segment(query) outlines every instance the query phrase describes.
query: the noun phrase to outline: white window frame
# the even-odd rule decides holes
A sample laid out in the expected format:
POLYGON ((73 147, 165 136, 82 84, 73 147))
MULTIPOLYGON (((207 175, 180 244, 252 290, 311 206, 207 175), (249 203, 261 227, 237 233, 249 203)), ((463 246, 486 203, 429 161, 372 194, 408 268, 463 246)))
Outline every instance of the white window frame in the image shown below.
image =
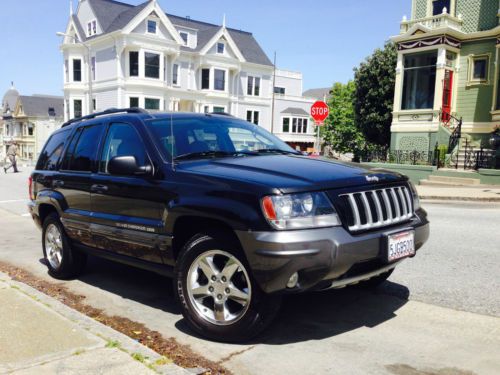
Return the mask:
POLYGON ((283 134, 287 134, 302 135, 311 134, 310 132, 311 126, 310 128, 311 123, 310 119, 308 117, 302 116, 282 116, 281 119, 281 131, 283 134), (305 132, 303 132, 293 131, 293 120, 296 119, 297 121, 297 129, 299 126, 299 120, 303 121, 302 122, 301 128, 305 127, 304 126, 304 121, 306 121, 307 122, 305 132), (283 126, 284 128, 284 119, 288 119, 289 121, 289 131, 285 132, 283 126))
POLYGON ((137 104, 140 109, 141 107, 141 97, 138 95, 131 95, 127 97, 128 101, 128 105, 130 108, 131 103, 130 102, 132 98, 137 99, 137 104))
POLYGON ((212 108, 212 113, 216 113, 215 110, 216 106, 218 108, 223 108, 223 113, 227 113, 227 106, 221 105, 213 105, 212 108))
POLYGON ((97 34, 97 20, 95 19, 91 19, 87 24, 87 28, 86 33, 87 31, 87 37, 90 37, 97 34))
POLYGON ((226 43, 222 41, 218 41, 216 44, 216 51, 215 51, 217 55, 225 55, 226 51, 226 43), (223 52, 219 52, 219 45, 222 45, 223 52))
POLYGON ((150 96, 145 96, 144 99, 144 104, 143 108, 146 109, 146 100, 150 99, 151 100, 158 100, 159 104, 158 109, 149 109, 152 110, 162 111, 163 110, 162 105, 162 98, 158 97, 150 96))
POLYGON ((164 54, 161 52, 153 50, 142 50, 139 54, 139 77, 149 80, 164 80, 164 54), (159 71, 158 78, 154 77, 147 77, 146 74, 146 53, 154 54, 159 56, 159 71), (143 66, 142 67, 142 72, 141 69, 141 61, 143 66))
POLYGON ((261 118, 260 116, 261 112, 257 110, 249 109, 248 108, 246 112, 246 116, 245 120, 248 121, 248 114, 251 113, 251 117, 249 122, 257 126, 260 126, 260 122, 261 118), (256 124, 255 122, 255 116, 256 112, 258 115, 258 120, 256 124))
POLYGON ((172 85, 177 87, 180 86, 181 86, 180 81, 180 64, 176 62, 172 64, 172 85), (177 74, 177 82, 174 82, 174 78, 176 72, 177 74), (174 68, 178 67, 177 68, 177 69, 174 68), (174 71, 177 70, 177 72, 174 71))
POLYGON ((141 76, 141 51, 136 49, 133 49, 126 51, 126 63, 127 67, 126 76, 133 79, 140 78, 141 76), (138 71, 137 75, 131 75, 130 72, 131 68, 131 64, 130 53, 132 53, 133 52, 138 54, 138 71))
POLYGON ((158 30, 159 26, 158 21, 157 19, 148 18, 147 20, 146 18, 146 34, 151 35, 158 35, 158 30), (149 24, 150 22, 154 22, 155 24, 155 32, 150 32, 149 29, 149 24))
POLYGON ((228 69, 221 68, 217 67, 212 67, 214 68, 211 68, 212 79, 211 86, 212 90, 218 92, 228 92, 229 80, 229 73, 228 69), (216 70, 223 71, 224 73, 224 90, 216 89, 215 86, 215 72, 216 70))
POLYGON ((263 80, 261 76, 257 75, 253 75, 249 74, 248 76, 247 74, 247 82, 245 89, 245 95, 248 96, 257 97, 261 97, 262 91, 262 84, 263 80), (256 96, 255 91, 256 87, 255 82, 257 78, 258 78, 260 82, 259 87, 259 94, 257 95, 256 96), (252 87, 252 91, 249 95, 248 90, 248 86, 250 79, 253 81, 252 87))
POLYGON ((188 46, 189 42, 189 33, 185 31, 179 31, 179 34, 181 38, 184 42, 184 40, 182 36, 184 34, 186 35, 186 39, 184 43, 185 46, 188 46))

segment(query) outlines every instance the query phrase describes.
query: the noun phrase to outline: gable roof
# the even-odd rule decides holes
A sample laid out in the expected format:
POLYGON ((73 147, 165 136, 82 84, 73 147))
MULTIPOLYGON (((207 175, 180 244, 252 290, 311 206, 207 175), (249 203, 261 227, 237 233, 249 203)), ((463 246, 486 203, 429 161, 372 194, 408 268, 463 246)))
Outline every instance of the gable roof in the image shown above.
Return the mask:
POLYGON ((283 114, 288 114, 300 116, 310 116, 310 114, 303 109, 301 108, 293 107, 289 107, 284 110, 280 112, 283 114))
MULTIPOLYGON (((122 29, 136 17, 152 0, 149 0, 141 4, 136 6, 119 2, 114 0, 88 0, 104 33, 108 33, 122 29)), ((264 65, 274 66, 251 33, 234 29, 227 28, 228 33, 234 41, 243 56, 247 62, 264 65)), ((180 27, 184 27, 197 30, 197 36, 198 42, 196 48, 192 49, 185 46, 181 46, 181 50, 185 51, 198 52, 219 32, 221 26, 201 21, 194 20, 165 13, 165 14, 174 26, 180 27)))
POLYGON ((327 99, 331 96, 330 92, 331 88, 327 87, 329 88, 320 88, 310 89, 304 92, 303 95, 305 97, 316 98, 314 99, 322 100, 326 97, 327 99))
POLYGON ((55 96, 39 95, 35 95, 31 96, 19 96, 18 103, 22 105, 24 114, 29 117, 48 117, 49 108, 53 108, 55 112, 55 117, 62 117, 64 114, 63 106, 64 100, 62 97, 55 96))

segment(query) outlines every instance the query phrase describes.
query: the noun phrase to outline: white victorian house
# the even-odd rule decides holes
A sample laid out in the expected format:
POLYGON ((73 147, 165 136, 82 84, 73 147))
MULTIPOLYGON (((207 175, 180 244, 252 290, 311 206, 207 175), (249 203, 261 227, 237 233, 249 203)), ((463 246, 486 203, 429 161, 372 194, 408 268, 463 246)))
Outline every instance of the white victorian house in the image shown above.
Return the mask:
MULTIPOLYGON (((274 66, 251 33, 226 27, 225 22, 220 26, 164 13, 156 0, 150 0, 137 6, 110 0, 80 0, 75 14, 71 13, 61 48, 64 58, 65 119, 86 115, 90 112, 112 108, 139 107, 154 111, 226 112, 271 130, 272 119, 274 66)), ((283 132, 281 115, 279 113, 275 122, 276 133, 283 132)), ((306 132, 299 133, 301 143, 310 132, 306 124, 306 132)), ((288 107, 298 107, 292 101, 288 107)), ((302 112, 299 117, 309 118, 302 112)), ((299 129, 291 124, 290 129, 299 129)))

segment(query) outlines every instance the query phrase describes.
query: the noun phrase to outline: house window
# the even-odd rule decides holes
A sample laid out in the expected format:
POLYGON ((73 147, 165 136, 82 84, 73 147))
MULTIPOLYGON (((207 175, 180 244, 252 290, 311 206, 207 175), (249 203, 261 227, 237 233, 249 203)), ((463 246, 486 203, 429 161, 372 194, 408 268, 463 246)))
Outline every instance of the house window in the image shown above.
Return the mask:
POLYGON ((29 123, 27 126, 27 131, 29 136, 33 136, 34 132, 34 128, 33 124, 29 123))
POLYGON ((247 111, 247 121, 252 123, 256 125, 259 125, 259 117, 260 113, 257 111, 247 111))
POLYGON ((92 100, 92 107, 94 111, 95 111, 97 107, 97 103, 95 98, 93 99, 92 100))
POLYGON ((488 82, 488 78, 489 56, 485 55, 480 56, 471 56, 469 59, 469 64, 470 68, 469 75, 469 83, 484 83, 488 82))
POLYGON ((172 84, 174 85, 178 85, 179 84, 178 80, 179 70, 179 65, 177 64, 173 64, 172 80, 172 84))
POLYGON ((274 87, 274 93, 277 94, 285 95, 285 91, 286 91, 284 87, 274 87))
POLYGON ((437 51, 432 52, 428 52, 406 55, 404 58, 404 76, 403 85, 402 110, 428 109, 432 109, 434 105, 434 101, 436 78, 437 51))
POLYGON ((74 59, 73 62, 73 81, 76 82, 81 82, 82 80, 82 61, 79 59, 74 59))
POLYGON ((224 54, 225 50, 225 44, 221 42, 218 42, 217 45, 217 54, 224 54))
POLYGON ((204 113, 209 113, 210 109, 209 110, 209 106, 204 106, 204 113))
POLYGON ((216 113, 224 113, 225 111, 225 107, 215 106, 213 108, 213 112, 216 113))
POLYGON ((150 78, 159 78, 160 68, 160 55, 158 54, 150 53, 146 52, 145 55, 145 77, 150 78))
POLYGON ((148 20, 147 23, 147 32, 151 34, 156 34, 157 32, 157 22, 153 20, 148 20))
POLYGON ((87 34, 88 36, 92 36, 96 34, 97 34, 97 25, 96 20, 95 20, 88 22, 87 27, 87 34))
POLYGON ((55 117, 56 115, 56 113, 54 107, 49 107, 48 110, 48 115, 52 117, 55 117))
POLYGON ((282 123, 282 129, 283 133, 289 133, 290 131, 290 118, 283 118, 282 123))
POLYGON ((130 97, 129 100, 129 107, 132 108, 139 108, 139 98, 137 97, 130 97))
POLYGON ((186 32, 180 32, 180 35, 183 41, 184 41, 184 45, 188 45, 188 40, 189 34, 186 32))
POLYGON ((224 70, 216 69, 214 71, 214 89, 217 90, 221 91, 225 91, 225 77, 226 73, 224 70))
POLYGON ((150 110, 160 110, 160 100, 158 99, 149 98, 145 98, 145 109, 150 110))
POLYGON ((73 102, 73 108, 74 118, 78 118, 82 117, 82 100, 78 99, 75 99, 73 102))
POLYGON ((254 96, 260 96, 260 87, 261 79, 258 77, 248 76, 247 85, 247 95, 254 96))
POLYGON ((91 60, 91 66, 92 76, 92 80, 94 80, 95 82, 96 76, 96 57, 92 57, 91 60))
POLYGON ((447 13, 450 14, 450 12, 451 0, 433 0, 433 5, 432 3, 433 9, 433 15, 439 15, 443 13, 443 9, 445 8, 447 9, 447 13))
POLYGON ((202 89, 209 89, 210 83, 210 69, 202 69, 202 77, 201 81, 202 89))
POLYGON ((131 51, 130 53, 129 51, 129 66, 130 64, 129 71, 129 75, 135 77, 139 76, 139 52, 135 51, 131 51))
POLYGON ((306 134, 308 131, 308 119, 306 118, 297 118, 295 117, 291 118, 285 117, 282 121, 282 125, 283 133, 285 133, 306 134), (292 125, 290 129, 290 124, 292 125))

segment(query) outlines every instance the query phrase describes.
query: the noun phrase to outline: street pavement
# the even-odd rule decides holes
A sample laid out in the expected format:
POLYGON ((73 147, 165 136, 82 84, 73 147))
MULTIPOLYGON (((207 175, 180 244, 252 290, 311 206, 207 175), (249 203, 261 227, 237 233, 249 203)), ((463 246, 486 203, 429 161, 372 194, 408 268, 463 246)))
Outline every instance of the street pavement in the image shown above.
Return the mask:
MULTIPOLYGON (((415 258, 405 261, 382 287, 372 292, 353 287, 341 290, 288 297, 275 323, 264 335, 247 345, 234 345, 213 343, 194 336, 184 322, 172 297, 171 281, 162 277, 99 259, 91 259, 86 272, 80 279, 62 283, 71 290, 87 297, 87 302, 111 315, 124 316, 192 347, 196 351, 209 359, 220 362, 236 374, 365 374, 388 374, 405 375, 426 373, 435 374, 497 374, 500 367, 500 281, 497 273, 500 268, 500 205, 492 203, 423 203, 431 219, 431 239, 415 258)), ((0 175, 0 259, 30 271, 42 279, 50 280, 41 261, 40 233, 26 214, 27 172, 14 175, 0 175)))

